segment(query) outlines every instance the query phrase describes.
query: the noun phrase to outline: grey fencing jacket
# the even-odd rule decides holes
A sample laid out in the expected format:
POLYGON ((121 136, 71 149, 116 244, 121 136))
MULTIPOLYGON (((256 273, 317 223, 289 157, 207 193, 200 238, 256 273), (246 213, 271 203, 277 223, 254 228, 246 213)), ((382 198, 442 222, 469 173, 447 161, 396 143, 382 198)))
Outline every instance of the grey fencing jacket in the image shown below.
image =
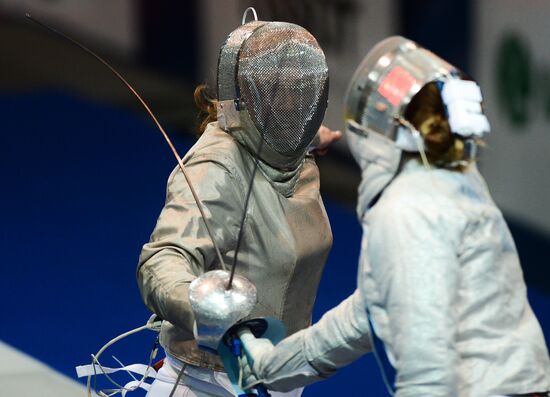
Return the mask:
MULTIPOLYGON (((324 265, 332 243, 331 230, 319 191, 319 174, 314 159, 308 156, 285 170, 275 165, 289 163, 283 158, 279 158, 264 145, 264 153, 270 162, 261 161, 255 179, 241 246, 237 271, 256 285, 258 293, 258 302, 250 317, 271 316, 281 319, 291 334, 310 325, 312 308, 324 265)), ((216 356, 199 350, 193 336, 193 317, 188 298, 188 288, 191 281, 204 272, 221 267, 216 261, 214 249, 181 171, 177 167, 169 177, 166 201, 149 242, 143 246, 137 273, 140 290, 146 306, 165 320, 161 332, 161 343, 167 352, 189 364, 223 371, 223 366, 216 356)), ((257 139, 243 131, 232 136, 218 127, 217 123, 211 123, 197 142, 184 157, 184 163, 200 198, 226 263, 231 265, 235 248, 248 185, 253 168, 257 139)))
POLYGON ((414 159, 409 161, 383 192, 374 206, 369 209, 368 205, 375 196, 369 182, 378 180, 370 175, 360 186, 358 211, 363 228, 363 236, 357 289, 353 295, 323 316, 319 322, 281 342, 254 364, 254 372, 268 385, 277 390, 287 390, 314 382, 372 350, 371 332, 367 315, 370 311, 375 334, 383 341, 389 360, 396 370, 395 388, 397 397, 483 397, 548 391, 550 387, 550 362, 543 334, 527 300, 526 289, 514 242, 501 213, 492 200, 484 181, 473 164, 464 173, 441 169, 427 169, 414 159))

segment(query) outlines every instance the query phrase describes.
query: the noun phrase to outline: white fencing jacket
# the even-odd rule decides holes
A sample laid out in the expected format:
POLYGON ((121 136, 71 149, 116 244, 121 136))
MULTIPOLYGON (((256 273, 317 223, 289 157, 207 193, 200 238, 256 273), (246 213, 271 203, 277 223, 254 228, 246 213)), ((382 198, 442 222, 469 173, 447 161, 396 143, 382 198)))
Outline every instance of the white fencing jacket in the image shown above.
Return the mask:
MULTIPOLYGON (((318 323, 284 340, 254 365, 254 369, 269 386, 287 390, 328 376, 373 348, 366 309, 370 312, 375 333, 383 342, 389 359, 396 371, 396 397, 482 397, 546 391, 550 389, 550 362, 542 331, 527 301, 526 289, 514 242, 501 213, 492 200, 484 181, 473 164, 463 172, 440 169, 427 169, 414 158, 408 161, 383 192, 373 207, 368 206, 379 187, 373 189, 368 180, 378 181, 384 176, 365 178, 359 189, 359 214, 363 229, 363 236, 357 289, 353 295, 326 314, 318 323)), ((362 165, 373 170, 372 163, 365 161, 362 165)))
POLYGON ((518 394, 550 390, 550 364, 543 334, 527 300, 525 283, 513 239, 500 211, 495 205, 481 176, 474 165, 462 172, 439 169, 427 169, 415 160, 410 160, 385 190, 376 204, 369 210, 360 207, 363 236, 358 286, 364 293, 376 334, 383 340, 390 361, 396 370, 396 397, 428 396, 482 396, 518 394))

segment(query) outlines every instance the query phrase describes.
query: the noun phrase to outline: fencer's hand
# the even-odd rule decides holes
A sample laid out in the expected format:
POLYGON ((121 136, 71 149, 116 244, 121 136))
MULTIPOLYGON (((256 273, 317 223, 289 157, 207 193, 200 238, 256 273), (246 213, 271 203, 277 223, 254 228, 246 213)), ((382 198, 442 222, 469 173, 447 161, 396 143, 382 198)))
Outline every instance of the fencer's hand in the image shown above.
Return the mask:
POLYGON ((272 390, 287 392, 322 379, 316 369, 312 367, 306 357, 304 341, 307 329, 298 332, 284 339, 274 346, 269 339, 260 338, 256 339, 249 330, 239 333, 244 352, 243 357, 240 362, 241 365, 244 389, 249 388, 259 383, 272 390))
POLYGON ((257 338, 252 334, 248 328, 244 328, 238 331, 238 334, 243 346, 244 353, 241 361, 242 381, 243 389, 247 389, 261 382, 263 378, 263 360, 272 353, 274 346, 270 340, 265 338, 257 338))
POLYGON ((328 151, 329 147, 332 143, 337 141, 341 139, 343 135, 341 131, 337 130, 335 131, 323 125, 322 124, 317 133, 313 144, 314 148, 310 153, 317 155, 325 155, 328 151))

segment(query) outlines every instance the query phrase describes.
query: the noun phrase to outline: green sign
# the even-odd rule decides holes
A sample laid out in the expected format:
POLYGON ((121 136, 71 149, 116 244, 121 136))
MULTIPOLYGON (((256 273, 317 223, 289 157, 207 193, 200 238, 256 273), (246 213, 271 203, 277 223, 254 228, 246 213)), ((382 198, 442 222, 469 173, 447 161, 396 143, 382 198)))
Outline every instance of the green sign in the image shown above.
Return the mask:
POLYGON ((512 124, 519 127, 525 126, 529 120, 531 106, 533 101, 532 72, 532 62, 530 52, 527 46, 517 34, 509 33, 502 38, 497 50, 496 63, 496 82, 498 103, 500 108, 512 124))
MULTIPOLYGON (((550 120, 550 67, 534 63, 531 53, 531 49, 518 33, 507 33, 502 38, 497 48, 495 77, 496 81, 498 104, 503 114, 510 122, 515 127, 525 127, 537 114, 542 113, 549 122, 550 120)), ((516 131, 520 132, 526 130, 523 128, 517 128, 516 131)))

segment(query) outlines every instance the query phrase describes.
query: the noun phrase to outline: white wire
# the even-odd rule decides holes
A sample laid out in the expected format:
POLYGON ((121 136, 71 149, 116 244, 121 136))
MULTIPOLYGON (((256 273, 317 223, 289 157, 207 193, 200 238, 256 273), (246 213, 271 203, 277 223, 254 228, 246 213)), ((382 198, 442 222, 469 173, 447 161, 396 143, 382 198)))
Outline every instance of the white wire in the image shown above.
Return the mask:
POLYGON ((243 389, 243 378, 244 366, 242 357, 237 357, 238 364, 239 366, 239 371, 238 386, 242 391, 243 389))
POLYGON ((421 142, 423 138, 422 137, 418 130, 414 129, 413 128, 412 132, 415 142, 417 145, 423 163, 426 169, 430 170, 432 168, 431 167, 429 163, 423 146, 420 142, 421 142))
MULTIPOLYGON (((115 343, 125 338, 126 337, 146 329, 153 329, 152 324, 148 323, 145 325, 126 332, 112 339, 108 342, 94 355, 92 355, 92 365, 95 371, 96 363, 101 370, 101 365, 99 362, 100 357, 106 349, 115 343)), ((91 388, 91 381, 92 375, 88 375, 87 380, 87 393, 88 397, 92 397, 91 388)), ((93 375, 96 376, 96 374, 93 375)))
MULTIPOLYGON (((113 355, 112 357, 121 367, 122 368, 127 367, 122 362, 113 355)), ((132 372, 126 369, 125 372, 132 378, 136 381, 138 381, 138 380, 132 373, 132 372)))
MULTIPOLYGON (((369 329, 370 331, 368 335, 370 344, 371 344, 374 356, 382 376, 383 382, 385 386, 388 393, 392 396, 395 394, 391 385, 387 377, 387 375, 380 357, 379 358, 378 352, 375 345, 373 336, 374 332, 369 320, 369 329)), ((368 313, 366 314, 370 317, 368 313)))
POLYGON ((407 120, 400 116, 395 116, 395 121, 400 124, 401 124, 410 131, 413 136, 416 145, 421 157, 422 162, 427 170, 431 170, 431 167, 427 158, 426 151, 425 153, 423 142, 423 138, 419 131, 407 120))

